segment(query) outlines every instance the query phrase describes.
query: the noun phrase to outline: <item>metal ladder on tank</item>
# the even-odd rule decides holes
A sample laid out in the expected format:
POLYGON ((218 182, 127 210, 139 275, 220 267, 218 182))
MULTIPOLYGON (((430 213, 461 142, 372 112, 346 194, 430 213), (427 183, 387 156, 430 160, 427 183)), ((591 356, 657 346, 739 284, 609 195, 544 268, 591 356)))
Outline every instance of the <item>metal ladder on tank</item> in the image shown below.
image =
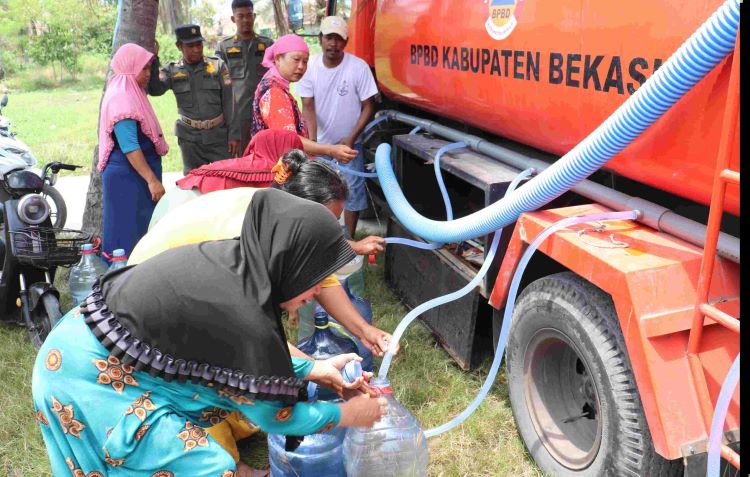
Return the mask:
MULTIPOLYGON (((707 317, 736 333, 739 340, 740 324, 739 317, 733 317, 708 303, 709 293, 716 257, 716 252, 727 186, 735 183, 739 188, 740 172, 729 169, 729 164, 733 146, 738 139, 737 134, 739 117, 740 71, 740 38, 738 33, 733 56, 726 103, 722 122, 722 135, 720 141, 707 225, 706 237, 697 288, 697 301, 688 343, 687 353, 691 372, 700 404, 707 434, 709 433, 714 411, 708 388, 704 371, 699 354, 705 317, 707 317)), ((739 454, 725 444, 721 445, 721 456, 739 470, 740 459, 739 454)))

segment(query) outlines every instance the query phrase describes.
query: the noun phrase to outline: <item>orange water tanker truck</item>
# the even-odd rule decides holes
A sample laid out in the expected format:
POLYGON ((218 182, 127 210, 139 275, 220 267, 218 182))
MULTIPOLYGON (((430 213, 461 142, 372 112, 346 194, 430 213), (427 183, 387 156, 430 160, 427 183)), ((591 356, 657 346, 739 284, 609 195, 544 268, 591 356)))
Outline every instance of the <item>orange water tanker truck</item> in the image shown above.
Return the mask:
MULTIPOLYGON (((525 248, 545 229, 563 218, 610 211, 637 210, 637 219, 581 224, 556 231, 546 238, 524 270, 511 321, 505 360, 510 399, 521 439, 540 468, 551 475, 706 475, 711 428, 722 387, 739 355, 739 210, 739 36, 720 31, 731 48, 710 71, 600 169, 541 207, 523 212, 504 228, 497 259, 485 281, 471 295, 422 317, 440 342, 464 369, 480 363, 484 343, 501 328, 511 282, 525 248)), ((739 14, 740 2, 644 0, 628 2, 508 0, 351 0, 349 51, 369 62, 382 94, 380 121, 365 136, 370 153, 381 142, 390 143, 395 174, 405 197, 425 218, 447 220, 432 170, 436 153, 446 145, 461 142, 440 156, 440 165, 457 220, 498 203, 513 175, 531 166, 539 173, 560 161, 630 99, 717 10, 739 14)), ((492 234, 430 251, 387 247, 386 278, 409 307, 469 282, 479 266, 492 234)), ((739 467, 739 388, 724 390, 726 410, 714 443, 725 463, 739 467)), ((370 189, 388 218, 389 234, 417 235, 392 211, 387 195, 371 180, 370 189)))

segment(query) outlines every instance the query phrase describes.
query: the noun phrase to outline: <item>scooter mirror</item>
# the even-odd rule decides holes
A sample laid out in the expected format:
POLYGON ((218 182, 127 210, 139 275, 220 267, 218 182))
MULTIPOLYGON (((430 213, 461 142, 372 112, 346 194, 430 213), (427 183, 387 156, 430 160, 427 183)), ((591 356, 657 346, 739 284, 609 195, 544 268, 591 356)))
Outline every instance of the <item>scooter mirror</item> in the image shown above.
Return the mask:
POLYGON ((8 98, 7 94, 3 94, 2 98, 0 101, 0 108, 4 107, 6 106, 8 102, 8 98))

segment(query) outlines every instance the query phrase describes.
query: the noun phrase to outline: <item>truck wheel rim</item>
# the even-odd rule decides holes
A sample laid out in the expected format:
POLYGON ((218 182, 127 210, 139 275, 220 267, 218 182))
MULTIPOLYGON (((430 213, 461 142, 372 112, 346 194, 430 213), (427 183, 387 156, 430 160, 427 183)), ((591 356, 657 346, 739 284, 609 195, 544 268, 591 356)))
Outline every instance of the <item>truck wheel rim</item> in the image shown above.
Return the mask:
POLYGON ((527 346, 524 358, 524 392, 528 411, 534 427, 542 443, 553 458, 568 469, 579 470, 588 467, 597 456, 601 442, 602 426, 599 395, 591 375, 572 340, 558 330, 552 329, 541 329, 532 338, 527 346))

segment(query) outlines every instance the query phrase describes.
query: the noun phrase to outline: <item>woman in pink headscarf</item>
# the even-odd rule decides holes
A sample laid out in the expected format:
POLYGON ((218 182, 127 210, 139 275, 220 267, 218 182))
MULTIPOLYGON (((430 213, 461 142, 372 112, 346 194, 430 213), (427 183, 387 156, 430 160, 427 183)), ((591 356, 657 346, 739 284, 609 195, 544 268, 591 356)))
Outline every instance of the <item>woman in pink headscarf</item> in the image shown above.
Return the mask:
POLYGON ((283 129, 295 132, 300 136, 306 153, 311 156, 327 156, 332 157, 343 163, 348 163, 357 156, 357 151, 345 145, 323 145, 309 139, 306 125, 295 100, 289 89, 290 83, 299 81, 306 72, 310 49, 302 38, 294 34, 283 35, 266 50, 262 64, 269 69, 258 85, 254 96, 251 134, 268 129, 283 129))
POLYGON ((123 248, 128 255, 138 241, 146 232, 155 204, 164 194, 165 190, 161 182, 161 157, 167 153, 168 147, 157 118, 147 98, 145 90, 150 77, 150 66, 154 55, 138 45, 129 43, 120 47, 111 60, 112 76, 108 82, 106 92, 102 101, 99 128, 99 154, 98 169, 102 174, 103 205, 103 222, 102 251, 110 255, 114 249, 123 248))

